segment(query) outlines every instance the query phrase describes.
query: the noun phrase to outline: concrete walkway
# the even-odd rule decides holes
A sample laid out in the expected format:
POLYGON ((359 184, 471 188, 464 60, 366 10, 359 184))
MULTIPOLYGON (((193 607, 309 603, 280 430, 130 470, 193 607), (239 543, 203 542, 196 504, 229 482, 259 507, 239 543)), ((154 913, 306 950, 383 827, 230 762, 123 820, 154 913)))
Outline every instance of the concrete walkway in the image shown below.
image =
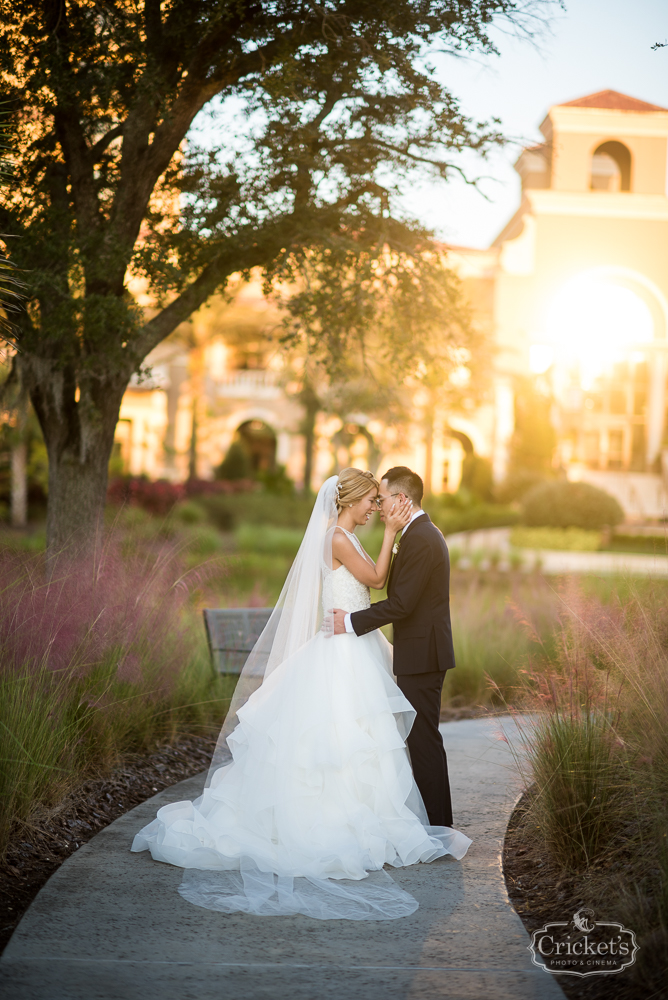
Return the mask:
POLYGON ((456 825, 474 839, 464 861, 444 860, 391 872, 396 881, 419 900, 419 909, 407 919, 383 922, 318 921, 303 917, 259 918, 240 914, 229 916, 192 906, 177 894, 181 871, 152 861, 149 855, 128 852, 134 833, 153 817, 160 804, 199 795, 203 778, 189 779, 161 793, 111 824, 77 852, 55 873, 27 911, 0 961, 0 994, 14 1000, 437 1000, 558 1000, 564 996, 553 977, 531 964, 526 931, 508 901, 500 865, 500 853, 507 823, 520 788, 508 746, 498 735, 502 729, 513 739, 515 724, 507 717, 495 720, 466 720, 442 726, 452 775, 456 825))
POLYGON ((451 553, 456 549, 459 553, 459 567, 466 568, 477 564, 483 569, 488 567, 493 556, 497 558, 499 570, 511 569, 511 551, 521 558, 520 568, 527 572, 538 568, 545 575, 580 574, 610 574, 623 576, 668 577, 668 555, 595 551, 578 551, 535 549, 511 549, 509 528, 493 528, 452 534, 447 536, 447 543, 451 553))

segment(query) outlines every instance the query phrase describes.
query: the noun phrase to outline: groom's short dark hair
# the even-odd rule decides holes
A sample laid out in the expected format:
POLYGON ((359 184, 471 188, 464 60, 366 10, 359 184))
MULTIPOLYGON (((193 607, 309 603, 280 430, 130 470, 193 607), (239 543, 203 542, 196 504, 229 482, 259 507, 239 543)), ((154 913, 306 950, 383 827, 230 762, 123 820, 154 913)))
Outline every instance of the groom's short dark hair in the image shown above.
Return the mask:
POLYGON ((416 504, 421 505, 424 492, 423 480, 414 472, 405 466, 397 466, 387 471, 381 478, 386 481, 393 492, 402 492, 416 504))

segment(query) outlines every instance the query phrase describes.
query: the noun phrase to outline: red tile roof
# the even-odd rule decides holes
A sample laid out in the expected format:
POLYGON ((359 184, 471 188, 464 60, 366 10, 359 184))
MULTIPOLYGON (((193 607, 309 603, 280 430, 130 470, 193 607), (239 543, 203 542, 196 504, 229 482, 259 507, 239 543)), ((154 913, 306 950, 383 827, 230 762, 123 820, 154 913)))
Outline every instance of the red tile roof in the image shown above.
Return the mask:
POLYGON ((613 90, 607 89, 569 102, 565 102, 559 106, 572 107, 596 108, 637 112, 655 112, 667 111, 668 109, 640 100, 613 90))

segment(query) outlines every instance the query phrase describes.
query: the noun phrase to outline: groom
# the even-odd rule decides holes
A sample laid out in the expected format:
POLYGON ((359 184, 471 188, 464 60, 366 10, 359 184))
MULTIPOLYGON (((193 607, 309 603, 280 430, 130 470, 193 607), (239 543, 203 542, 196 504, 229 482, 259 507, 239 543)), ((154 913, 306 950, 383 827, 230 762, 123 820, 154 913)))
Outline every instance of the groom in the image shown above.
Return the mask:
POLYGON ((403 531, 397 553, 391 565, 387 587, 388 598, 366 609, 349 614, 339 609, 334 609, 334 633, 354 632, 358 637, 389 623, 393 623, 394 641, 393 667, 398 685, 418 714, 407 740, 414 776, 424 802, 431 825, 452 827, 453 821, 446 755, 439 729, 441 693, 446 671, 455 667, 449 608, 449 555, 443 535, 422 509, 423 483, 420 477, 405 466, 391 468, 383 477, 378 497, 381 521, 393 505, 407 498, 412 502, 412 517, 403 531))

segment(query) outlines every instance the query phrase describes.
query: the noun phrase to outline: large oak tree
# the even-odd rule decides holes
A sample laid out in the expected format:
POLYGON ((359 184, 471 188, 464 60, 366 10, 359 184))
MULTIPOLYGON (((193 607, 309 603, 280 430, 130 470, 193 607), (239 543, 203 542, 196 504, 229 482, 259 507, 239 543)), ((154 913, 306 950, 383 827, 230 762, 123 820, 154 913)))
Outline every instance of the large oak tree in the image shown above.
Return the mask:
POLYGON ((28 304, 17 335, 15 361, 41 424, 49 456, 48 548, 77 551, 94 537, 105 498, 108 461, 123 392, 148 353, 217 290, 223 289, 230 275, 258 267, 272 269, 287 255, 343 238, 417 254, 426 245, 424 232, 390 218, 387 177, 395 184, 425 166, 446 175, 462 148, 484 151, 500 139, 495 128, 466 119, 454 98, 437 80, 427 58, 428 49, 491 52, 490 25, 499 17, 516 26, 534 11, 532 0, 119 0, 16 0, 4 5, 0 53, 3 90, 11 97, 16 123, 16 169, 0 203, 0 232, 11 236, 11 254, 28 284, 28 304), (161 306, 148 320, 127 289, 132 275, 144 275, 161 306), (220 109, 209 130, 219 141, 198 148, 190 126, 206 105, 220 109))

